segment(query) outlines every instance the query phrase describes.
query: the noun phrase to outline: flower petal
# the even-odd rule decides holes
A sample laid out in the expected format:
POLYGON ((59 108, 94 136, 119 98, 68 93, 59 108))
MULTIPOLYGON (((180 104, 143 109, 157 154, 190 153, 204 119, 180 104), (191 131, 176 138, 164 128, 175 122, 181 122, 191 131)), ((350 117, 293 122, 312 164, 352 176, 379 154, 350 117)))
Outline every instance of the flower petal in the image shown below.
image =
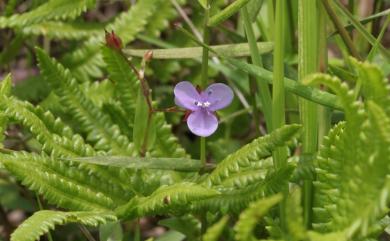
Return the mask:
POLYGON ((176 105, 177 105, 183 108, 195 111, 195 110, 199 109, 199 107, 195 105, 195 102, 200 100, 200 95, 195 88, 190 82, 186 81, 182 81, 177 84, 174 89, 175 101, 176 105))
POLYGON ((218 126, 218 121, 214 113, 208 111, 203 109, 200 109, 200 110, 192 112, 189 116, 187 120, 187 124, 191 132, 199 136, 205 137, 209 136, 215 132, 218 126))
POLYGON ((203 99, 208 101, 209 103, 210 101, 210 106, 207 108, 212 111, 213 111, 221 109, 227 106, 232 102, 234 95, 232 89, 228 86, 222 83, 217 83, 210 85, 202 94, 203 99))

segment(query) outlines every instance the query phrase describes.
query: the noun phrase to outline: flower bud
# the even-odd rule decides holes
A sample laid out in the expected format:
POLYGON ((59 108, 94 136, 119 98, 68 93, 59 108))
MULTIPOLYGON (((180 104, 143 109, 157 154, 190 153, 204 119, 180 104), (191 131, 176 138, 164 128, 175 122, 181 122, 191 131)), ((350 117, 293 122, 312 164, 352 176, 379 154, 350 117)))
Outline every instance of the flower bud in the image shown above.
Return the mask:
POLYGON ((110 32, 107 32, 105 29, 105 35, 106 45, 111 48, 113 49, 120 50, 122 49, 122 42, 120 38, 116 35, 114 31, 110 32))

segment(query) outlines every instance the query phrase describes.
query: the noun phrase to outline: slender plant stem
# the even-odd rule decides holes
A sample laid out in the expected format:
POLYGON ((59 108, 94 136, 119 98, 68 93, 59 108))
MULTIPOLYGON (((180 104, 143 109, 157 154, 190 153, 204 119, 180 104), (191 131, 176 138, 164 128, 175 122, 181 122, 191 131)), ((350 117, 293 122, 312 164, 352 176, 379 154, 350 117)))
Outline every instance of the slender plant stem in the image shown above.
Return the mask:
MULTIPOLYGON (((299 43, 298 56, 298 70, 299 80, 303 80, 308 74, 318 71, 318 10, 317 1, 309 0, 299 0, 298 4, 298 39, 299 43)), ((318 131, 318 121, 317 104, 300 98, 300 109, 301 119, 303 126, 303 135, 302 160, 304 166, 311 168, 312 166, 312 155, 317 151, 318 131)), ((309 228, 311 225, 312 199, 313 190, 312 179, 308 177, 304 182, 303 193, 304 217, 305 225, 309 228)))
POLYGON ((334 25, 340 34, 340 35, 347 47, 352 56, 353 56, 358 59, 361 60, 361 58, 357 50, 354 45, 352 40, 349 35, 347 31, 344 27, 341 21, 334 10, 330 4, 329 0, 322 0, 323 5, 325 8, 328 14, 334 25))
POLYGON ((95 239, 86 227, 82 225, 79 225, 79 227, 80 231, 81 231, 88 241, 96 241, 95 239))
MULTIPOLYGON (((245 5, 242 9, 242 14, 244 21, 245 29, 248 41, 251 54, 251 59, 253 64, 257 66, 262 67, 262 61, 261 56, 258 49, 256 39, 252 27, 247 8, 245 5)), ((256 77, 257 84, 259 89, 261 103, 266 123, 267 128, 269 131, 272 127, 272 121, 271 110, 272 103, 271 96, 268 84, 264 83, 259 77, 256 77)))
MULTIPOLYGON (((38 193, 37 195, 36 193, 36 198, 38 206, 40 210, 43 210, 43 206, 38 193)), ((47 232, 47 237, 49 241, 53 241, 53 239, 50 231, 47 232)))
MULTIPOLYGON (((207 87, 208 79, 208 67, 209 51, 207 48, 203 48, 202 56, 201 77, 201 85, 202 89, 207 87)), ((204 22, 203 43, 208 45, 209 41, 209 30, 208 26, 209 16, 209 0, 207 0, 206 3, 207 8, 205 9, 204 14, 204 22)), ((200 159, 203 165, 204 167, 206 163, 206 141, 205 137, 201 137, 200 142, 200 159)))
MULTIPOLYGON (((319 13, 319 69, 320 71, 325 73, 327 70, 328 61, 327 52, 327 38, 326 23, 327 19, 326 16, 326 12, 324 6, 320 6, 319 13)), ((328 133, 331 127, 331 109, 324 106, 319 106, 319 124, 318 141, 319 147, 322 143, 324 138, 328 133)))
MULTIPOLYGON (((284 125, 285 123, 285 99, 284 76, 284 69, 285 31, 284 25, 285 23, 285 10, 286 4, 285 0, 278 0, 276 3, 275 24, 274 43, 273 74, 273 89, 272 108, 272 131, 284 125)), ((274 165, 276 169, 284 168, 286 165, 287 154, 285 148, 277 148, 273 153, 274 165)), ((286 207, 286 199, 282 200, 279 206, 280 212, 280 218, 282 230, 286 231, 286 207)), ((287 196, 288 190, 288 184, 283 187, 284 198, 285 197, 287 196)))
MULTIPOLYGON (((276 2, 275 26, 274 45, 273 72, 272 113, 272 131, 284 125, 285 123, 285 98, 284 75, 284 50, 285 46, 284 41, 285 33, 284 29, 285 17, 284 13, 285 9, 285 0, 280 0, 276 2)), ((274 152, 274 161, 276 168, 280 168, 286 166, 286 153, 282 152, 280 148, 274 152)))
POLYGON ((270 39, 274 39, 274 0, 268 0, 267 3, 267 7, 268 25, 268 31, 270 35, 270 39))
POLYGON ((383 37, 385 32, 386 32, 387 28, 390 23, 390 15, 388 15, 379 34, 375 42, 375 43, 367 56, 367 60, 370 61, 372 61, 373 58, 383 37))

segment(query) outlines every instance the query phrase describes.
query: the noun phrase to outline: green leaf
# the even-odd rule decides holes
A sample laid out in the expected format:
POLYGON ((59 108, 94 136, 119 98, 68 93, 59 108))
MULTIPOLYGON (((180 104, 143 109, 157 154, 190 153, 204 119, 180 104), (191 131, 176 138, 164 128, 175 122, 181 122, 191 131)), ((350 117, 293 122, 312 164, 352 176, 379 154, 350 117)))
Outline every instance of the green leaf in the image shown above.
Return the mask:
POLYGON ((179 217, 174 217, 166 219, 159 221, 159 225, 161 225, 184 234, 188 240, 194 240, 199 237, 201 230, 201 226, 199 220, 194 217, 190 215, 185 215, 187 216, 179 217))
POLYGON ((185 240, 185 235, 182 234, 182 233, 175 231, 168 231, 161 236, 155 240, 153 241, 181 241, 185 240))
POLYGON ((210 7, 208 6, 207 5, 208 0, 198 0, 199 4, 205 9, 208 9, 210 7))
POLYGON ((32 10, 22 14, 15 14, 10 17, 0 17, 0 28, 11 27, 21 27, 28 26, 32 24, 42 22, 46 20, 61 20, 74 19, 89 8, 95 6, 96 0, 80 0, 76 1, 60 0, 51 0, 32 10))
POLYGON ((227 19, 237 12, 251 0, 236 0, 227 7, 220 12, 210 18, 208 24, 211 27, 213 27, 219 24, 227 19))
MULTIPOLYGON (((202 55, 202 47, 186 47, 184 48, 158 49, 152 49, 153 53, 153 59, 181 59, 200 58, 202 55)), ((250 56, 250 49, 248 43, 240 43, 238 44, 232 44, 218 45, 210 46, 216 53, 224 55, 228 57, 241 57, 250 56)), ((273 48, 273 43, 269 42, 258 42, 257 44, 260 54, 269 53, 273 48)), ((141 49, 126 49, 125 53, 131 56, 140 57, 142 58, 147 51, 151 51, 148 49, 143 50, 141 49)))
POLYGON ((216 223, 207 229, 206 233, 203 235, 202 240, 205 241, 218 241, 218 239, 222 233, 229 219, 229 217, 227 216, 225 216, 222 218, 216 223))
POLYGON ((109 212, 66 212, 47 210, 37 212, 25 221, 12 233, 11 237, 11 241, 32 241, 39 240, 39 237, 46 233, 51 229, 54 229, 55 225, 63 225, 69 223, 80 223, 86 225, 93 226, 97 226, 108 221, 116 221, 117 219, 113 213, 109 212))
POLYGON ((146 97, 143 92, 142 88, 139 88, 136 105, 135 114, 134 124, 133 137, 133 141, 135 149, 139 152, 146 151, 149 147, 153 146, 156 134, 154 130, 153 116, 150 112, 149 107, 147 103, 146 97), (146 141, 146 147, 144 145, 146 141))
POLYGON ((156 190, 151 195, 144 197, 139 197, 137 196, 132 199, 126 204, 117 208, 115 212, 119 217, 127 219, 151 215, 161 215, 173 212, 178 213, 190 210, 192 202, 202 200, 219 195, 219 192, 213 189, 202 186, 198 184, 187 182, 183 182, 167 186, 162 186, 156 190))
POLYGON ((109 222, 107 223, 99 226, 99 240, 102 241, 122 241, 123 239, 123 232, 122 227, 120 222, 109 222))
POLYGON ((115 156, 98 156, 94 157, 79 157, 66 159, 68 160, 83 163, 87 163, 108 166, 124 168, 139 169, 151 169, 170 170, 190 172, 194 172, 199 171, 202 167, 200 160, 196 160, 187 158, 163 158, 141 157, 115 156))
POLYGON ((113 49, 107 47, 103 47, 102 50, 104 60, 107 65, 107 71, 108 69, 110 79, 115 82, 115 95, 119 101, 122 108, 125 112, 131 123, 133 123, 133 118, 135 109, 135 105, 137 101, 137 96, 139 89, 139 81, 137 77, 130 67, 126 59, 117 51, 113 49))
POLYGON ((61 103, 77 122, 80 126, 82 131, 88 135, 87 139, 95 144, 94 147, 99 150, 111 150, 112 153, 117 154, 125 154, 132 155, 134 151, 133 146, 125 135, 122 134, 118 126, 114 124, 108 115, 100 110, 101 109, 85 96, 77 82, 68 69, 67 69, 56 60, 48 56, 43 50, 36 48, 37 57, 39 62, 41 73, 56 93, 60 98, 61 103))
POLYGON ((235 237, 237 241, 252 241, 256 240, 253 235, 253 231, 256 225, 260 218, 266 214, 270 208, 274 206, 282 200, 282 195, 278 194, 264 199, 259 200, 250 204, 248 208, 241 213, 238 222, 235 224, 234 229, 237 232, 235 237))
POLYGON ((226 157, 223 161, 219 163, 215 169, 204 181, 207 185, 217 185, 221 183, 230 176, 236 173, 241 172, 243 168, 249 167, 252 162, 260 161, 265 158, 271 156, 272 152, 276 147, 280 147, 284 145, 289 141, 297 134, 300 129, 300 125, 287 125, 280 128, 263 137, 258 138, 226 157))
POLYGON ((253 22, 255 22, 263 4, 264 0, 250 0, 250 1, 247 6, 248 11, 250 19, 253 22))

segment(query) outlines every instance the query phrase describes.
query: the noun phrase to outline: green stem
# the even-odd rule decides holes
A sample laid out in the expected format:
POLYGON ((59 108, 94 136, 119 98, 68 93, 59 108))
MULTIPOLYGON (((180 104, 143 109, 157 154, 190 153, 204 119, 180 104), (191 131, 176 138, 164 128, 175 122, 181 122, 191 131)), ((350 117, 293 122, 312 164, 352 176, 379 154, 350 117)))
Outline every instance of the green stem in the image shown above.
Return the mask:
POLYGON ((341 37, 346 45, 351 55, 360 60, 361 60, 361 58, 357 50, 354 45, 352 40, 349 35, 347 31, 344 27, 341 21, 334 10, 333 9, 329 2, 329 0, 322 0, 323 5, 325 8, 327 12, 335 27, 338 31, 339 32, 341 37))
MULTIPOLYGON (((309 0, 299 0, 298 4, 298 39, 299 43, 298 56, 298 73, 300 81, 304 80, 306 76, 317 71, 318 67, 318 10, 317 1, 309 0)), ((317 104, 300 98, 300 109, 301 119, 303 126, 303 133, 302 162, 308 162, 302 165, 312 167, 312 160, 311 156, 317 151, 318 131, 318 127, 317 104)), ((313 188, 312 183, 312 179, 310 178, 304 180, 303 196, 304 214, 304 220, 306 227, 310 228, 311 224, 312 200, 313 188)))
MULTIPOLYGON (((208 66, 209 52, 208 48, 203 48, 202 56, 201 77, 201 86, 203 89, 207 87, 208 79, 208 66)), ((208 26, 209 16, 209 0, 207 0, 206 3, 207 8, 205 9, 204 16, 204 22, 203 43, 207 45, 208 43, 209 45, 209 30, 208 26)), ((205 137, 201 137, 200 142, 200 157, 201 163, 202 163, 204 167, 206 163, 206 141, 205 137)))
POLYGON ((387 28, 390 23, 390 15, 388 15, 376 40, 375 43, 367 56, 367 60, 370 61, 372 61, 377 49, 380 44, 381 41, 383 37, 385 32, 386 32, 387 28))
MULTIPOLYGON (((327 51, 328 51, 327 47, 326 14, 324 7, 320 5, 319 20, 319 71, 326 73, 327 69, 328 62, 327 51)), ((331 127, 331 109, 323 106, 319 106, 319 124, 318 141, 319 147, 322 143, 324 138, 328 133, 331 127)))
MULTIPOLYGON (((245 28, 248 41, 251 54, 251 59, 253 64, 257 66, 262 67, 262 60, 259 51, 254 33, 252 27, 247 8, 247 6, 242 8, 242 14, 244 21, 245 28)), ((272 127, 271 105, 272 105, 271 95, 269 89, 269 85, 265 83, 258 77, 256 77, 257 84, 259 89, 261 103, 266 123, 267 128, 269 131, 272 127)))
MULTIPOLYGON (((36 194, 36 198, 38 206, 40 210, 43 210, 43 206, 40 199, 39 194, 36 194)), ((53 239, 50 231, 47 232, 47 237, 49 241, 53 241, 53 239)))
POLYGON ((268 0, 267 3, 267 8, 268 26, 268 31, 270 36, 269 36, 271 40, 274 39, 274 0, 268 0))
MULTIPOLYGON (((284 26, 285 22, 285 0, 279 0, 276 2, 275 27, 274 40, 273 85, 272 91, 273 89, 272 108, 272 131, 284 125, 285 123, 285 98, 284 75, 284 57, 285 45, 284 47, 285 39, 285 30, 284 26)), ((277 169, 284 168, 287 164, 287 153, 285 148, 280 147, 276 149, 273 153, 274 166, 277 169)), ((281 226, 283 231, 286 231, 286 207, 285 198, 279 205, 281 226)), ((283 187, 284 198, 288 193, 288 184, 283 187)))

